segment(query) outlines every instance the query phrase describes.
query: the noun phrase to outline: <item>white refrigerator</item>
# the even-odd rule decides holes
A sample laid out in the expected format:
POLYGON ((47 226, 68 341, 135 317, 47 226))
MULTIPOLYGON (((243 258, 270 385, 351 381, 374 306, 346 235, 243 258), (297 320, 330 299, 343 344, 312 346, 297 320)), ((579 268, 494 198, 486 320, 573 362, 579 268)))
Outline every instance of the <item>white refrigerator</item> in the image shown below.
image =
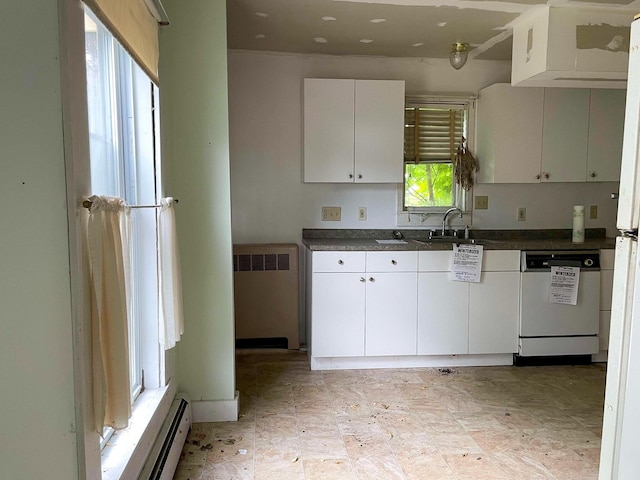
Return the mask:
POLYGON ((620 233, 616 240, 616 250, 608 359, 599 480, 623 480, 640 478, 640 270, 638 262, 637 246, 640 204, 640 20, 637 15, 631 27, 623 148, 617 222, 620 233))

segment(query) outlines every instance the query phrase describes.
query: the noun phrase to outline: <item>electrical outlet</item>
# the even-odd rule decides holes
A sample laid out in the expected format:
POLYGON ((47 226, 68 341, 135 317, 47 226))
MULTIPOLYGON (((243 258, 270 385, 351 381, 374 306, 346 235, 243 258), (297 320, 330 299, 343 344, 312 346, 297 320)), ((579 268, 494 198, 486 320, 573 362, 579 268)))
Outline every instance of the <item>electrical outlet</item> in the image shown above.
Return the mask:
POLYGON ((594 220, 598 218, 598 206, 596 205, 591 205, 590 208, 589 219, 594 220))
POLYGON ((367 217, 367 208, 365 207, 358 207, 358 213, 357 215, 358 221, 366 221, 367 217))
POLYGON ((517 221, 526 221, 526 208, 522 207, 519 207, 517 213, 517 221))
POLYGON ((488 209, 488 196, 476 196, 474 197, 475 205, 475 209, 488 209))
POLYGON ((341 221, 341 207, 322 207, 321 213, 321 217, 322 221, 341 221))

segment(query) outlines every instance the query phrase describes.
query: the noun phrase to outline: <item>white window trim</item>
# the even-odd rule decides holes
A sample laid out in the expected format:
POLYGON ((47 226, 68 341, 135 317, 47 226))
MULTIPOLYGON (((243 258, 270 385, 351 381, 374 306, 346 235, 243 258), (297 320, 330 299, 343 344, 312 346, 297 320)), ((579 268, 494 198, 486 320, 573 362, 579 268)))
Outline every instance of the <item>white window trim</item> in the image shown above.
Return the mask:
POLYGON ((101 453, 102 480, 117 480, 129 478, 137 478, 152 448, 160 430, 166 418, 176 393, 174 385, 170 382, 167 386, 155 389, 146 389, 139 396, 133 406, 129 427, 123 430, 114 432, 101 453))
MULTIPOLYGON (((442 226, 442 218, 444 214, 450 207, 409 207, 404 211, 404 182, 397 184, 397 226, 401 227, 422 228, 436 228, 442 226)), ((404 103, 443 104, 456 104, 464 103, 468 104, 469 115, 467 138, 467 146, 475 145, 476 117, 476 102, 477 96, 473 94, 443 94, 441 95, 407 95, 404 103)), ((455 215, 450 217, 448 224, 455 228, 463 228, 468 225, 472 227, 472 193, 473 189, 463 193, 462 205, 456 205, 463 210, 463 219, 455 215)))
MULTIPOLYGON (((90 331, 90 304, 87 290, 89 282, 85 259, 87 254, 84 239, 86 232, 86 215, 79 215, 78 211, 84 212, 81 202, 90 192, 88 130, 86 113, 87 109, 87 80, 85 66, 86 59, 85 44, 84 11, 76 0, 61 0, 59 4, 60 10, 60 31, 61 65, 65 73, 61 78, 63 110, 65 114, 64 130, 67 183, 70 187, 67 193, 69 229, 71 246, 70 256, 73 311, 74 373, 76 416, 76 435, 79 478, 98 479, 102 477, 101 456, 113 457, 110 470, 102 478, 115 478, 133 471, 139 472, 168 413, 176 393, 176 381, 165 384, 165 353, 161 346, 152 354, 160 357, 155 377, 162 386, 153 389, 149 381, 150 374, 145 370, 147 378, 147 388, 138 398, 133 406, 130 427, 117 435, 119 441, 108 439, 106 451, 101 452, 99 435, 95 430, 90 402, 91 368, 91 338, 85 333, 90 331)), ((124 478, 138 478, 132 474, 124 478)), ((157 111, 153 114, 159 118, 157 111)), ((157 146, 160 140, 156 138, 157 146)))

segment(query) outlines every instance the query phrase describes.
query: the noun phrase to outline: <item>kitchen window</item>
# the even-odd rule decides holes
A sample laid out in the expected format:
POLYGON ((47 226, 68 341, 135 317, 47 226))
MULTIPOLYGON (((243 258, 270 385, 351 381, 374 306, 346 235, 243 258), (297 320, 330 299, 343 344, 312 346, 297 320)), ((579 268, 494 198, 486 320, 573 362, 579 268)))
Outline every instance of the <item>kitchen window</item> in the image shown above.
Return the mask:
MULTIPOLYGON (((123 198, 129 205, 146 205, 158 203, 160 181, 159 158, 158 88, 112 35, 87 8, 85 14, 85 44, 88 102, 91 193, 123 198)), ((144 388, 157 388, 163 385, 163 350, 158 341, 158 310, 157 215, 152 207, 131 210, 130 257, 129 346, 130 384, 132 404, 144 388)), ((111 432, 106 428, 104 438, 111 432)))
POLYGON ((460 146, 463 136, 466 140, 466 144, 470 144, 474 113, 473 97, 455 98, 430 97, 407 97, 405 104, 404 155, 404 181, 400 199, 401 211, 411 220, 411 214, 420 213, 423 219, 430 213, 442 212, 453 206, 466 210, 466 198, 465 191, 457 185, 454 179, 454 162, 456 151, 460 146))

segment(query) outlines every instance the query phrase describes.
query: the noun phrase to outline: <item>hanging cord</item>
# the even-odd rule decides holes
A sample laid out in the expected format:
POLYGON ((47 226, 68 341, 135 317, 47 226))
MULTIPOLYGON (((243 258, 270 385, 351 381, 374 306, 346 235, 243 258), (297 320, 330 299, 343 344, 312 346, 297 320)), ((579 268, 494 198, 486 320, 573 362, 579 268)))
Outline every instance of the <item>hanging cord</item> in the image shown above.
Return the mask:
POLYGON ((474 184, 475 172, 479 171, 479 163, 475 157, 470 153, 466 147, 466 139, 461 136, 461 142, 456 151, 454 166, 454 174, 456 183, 461 186, 464 190, 468 190, 472 188, 474 184))

